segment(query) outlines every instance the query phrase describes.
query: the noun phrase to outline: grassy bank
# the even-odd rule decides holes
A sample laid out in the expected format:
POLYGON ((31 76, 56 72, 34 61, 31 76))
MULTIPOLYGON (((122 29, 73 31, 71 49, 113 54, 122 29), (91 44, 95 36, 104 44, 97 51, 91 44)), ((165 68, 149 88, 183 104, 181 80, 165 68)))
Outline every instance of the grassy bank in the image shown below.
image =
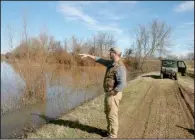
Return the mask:
MULTIPOLYGON (((179 102, 177 97, 175 99, 175 94, 178 90, 176 84, 174 80, 166 79, 161 80, 157 72, 156 74, 157 78, 147 77, 139 77, 134 80, 130 81, 126 87, 123 92, 123 97, 120 103, 119 116, 119 138, 186 138, 193 138, 193 133, 191 134, 185 130, 177 127, 179 125, 189 128, 192 127, 188 125, 189 121, 183 118, 185 113, 180 114, 183 108, 178 107, 179 102), (145 136, 142 134, 145 133, 145 136), (184 122, 186 123, 184 126, 184 122)), ((66 114, 65 114, 57 119, 53 119, 48 116, 44 116, 43 114, 37 115, 46 121, 48 123, 31 132, 26 135, 27 138, 101 138, 105 136, 106 128, 106 118, 104 112, 104 96, 103 94, 98 97, 78 107, 66 114)), ((153 76, 153 73, 148 74, 153 76)))
MULTIPOLYGON (((37 115, 40 117, 45 120, 47 124, 42 126, 34 132, 30 133, 29 133, 25 136, 28 138, 100 138, 104 136, 105 136, 106 130, 106 125, 107 125, 104 112, 104 96, 103 94, 98 97, 88 102, 83 104, 83 105, 76 108, 70 112, 57 119, 53 119, 48 116, 41 115, 37 115)), ((131 95, 129 92, 131 88, 130 84, 129 86, 124 90, 123 95, 123 99, 120 106, 124 107, 122 108, 127 108, 128 104, 128 100, 131 95)), ((130 82, 135 84, 136 79, 130 82)))

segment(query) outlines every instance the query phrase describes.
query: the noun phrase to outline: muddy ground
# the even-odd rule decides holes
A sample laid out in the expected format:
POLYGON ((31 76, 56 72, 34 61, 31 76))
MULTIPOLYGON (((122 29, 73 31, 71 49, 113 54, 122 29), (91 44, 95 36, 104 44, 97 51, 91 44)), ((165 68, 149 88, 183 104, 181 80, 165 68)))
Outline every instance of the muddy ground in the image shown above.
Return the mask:
MULTIPOLYGON (((169 79, 159 79, 159 73, 151 73, 146 75, 141 76, 134 80, 129 82, 127 88, 125 88, 123 93, 123 97, 120 103, 119 116, 119 130, 118 137, 121 138, 194 138, 194 119, 179 88, 178 81, 173 80, 169 79)), ((93 100, 82 105, 76 108, 67 114, 56 120, 54 120, 48 116, 41 115, 37 114, 45 120, 48 123, 32 133, 28 133, 27 137, 30 138, 100 138, 104 137, 106 130, 106 122, 105 115, 103 111, 103 103, 104 95, 101 95, 93 100)), ((194 97, 194 92, 190 95, 194 97)))

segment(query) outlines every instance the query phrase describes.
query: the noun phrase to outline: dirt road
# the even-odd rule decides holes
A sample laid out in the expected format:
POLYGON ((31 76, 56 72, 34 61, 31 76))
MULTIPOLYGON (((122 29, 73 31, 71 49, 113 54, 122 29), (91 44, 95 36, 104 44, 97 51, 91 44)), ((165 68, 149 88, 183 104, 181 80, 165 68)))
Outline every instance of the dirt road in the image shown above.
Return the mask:
MULTIPOLYGON (((123 97, 120 103, 119 118, 119 138, 194 138, 194 119, 190 112, 178 87, 177 81, 169 79, 159 79, 159 73, 150 73, 150 74, 142 76, 128 83, 128 87, 123 91, 123 97)), ((30 138, 99 138, 103 137, 105 133, 106 125, 105 115, 103 112, 103 100, 104 96, 103 95, 75 109, 69 113, 63 116, 57 120, 52 120, 47 116, 39 116, 49 122, 31 134, 30 132, 27 137, 30 138)))

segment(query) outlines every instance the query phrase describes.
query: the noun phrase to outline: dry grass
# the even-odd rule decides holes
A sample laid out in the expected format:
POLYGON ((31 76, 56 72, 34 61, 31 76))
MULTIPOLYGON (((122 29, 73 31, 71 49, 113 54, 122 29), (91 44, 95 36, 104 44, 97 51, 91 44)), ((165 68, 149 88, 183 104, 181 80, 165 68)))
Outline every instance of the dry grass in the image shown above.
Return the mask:
POLYGON ((12 67, 16 73, 18 73, 24 81, 26 85, 25 88, 24 90, 23 88, 23 96, 21 96, 20 103, 21 107, 22 106, 30 104, 34 104, 41 101, 45 101, 46 97, 46 83, 45 70, 44 65, 39 66, 41 65, 40 64, 29 61, 24 61, 21 63, 22 62, 18 63, 18 62, 11 63, 12 67))
POLYGON ((194 78, 194 61, 192 60, 186 60, 185 63, 187 66, 187 75, 193 78, 194 78))
POLYGON ((194 68, 194 61, 192 60, 186 60, 185 62, 187 66, 187 67, 189 70, 193 70, 194 68))
POLYGON ((161 65, 161 61, 159 60, 146 60, 146 61, 143 66, 143 71, 146 72, 159 71, 160 71, 161 65))
MULTIPOLYGON (((76 108, 66 115, 56 120, 50 121, 49 125, 45 125, 39 129, 39 130, 34 133, 32 133, 28 134, 28 138, 96 138, 100 137, 99 135, 104 133, 105 131, 106 125, 106 122, 104 113, 102 113, 103 107, 103 95, 102 95, 93 100, 88 102, 83 105, 76 108), (94 121, 95 118, 98 118, 97 121, 94 121), (105 124, 105 125, 103 125, 101 124, 105 124)), ((49 118, 45 116, 44 117, 45 120, 49 120, 49 118)))
POLYGON ((38 103, 39 102, 46 102, 47 91, 46 86, 46 81, 49 82, 49 86, 53 86, 50 84, 62 83, 67 86, 79 89, 84 88, 86 88, 102 84, 103 78, 105 72, 105 68, 103 67, 83 67, 76 66, 68 67, 67 65, 61 64, 55 64, 49 65, 46 63, 42 63, 41 65, 35 61, 22 60, 18 60, 20 61, 9 62, 16 73, 18 73, 24 81, 26 85, 25 89, 21 91, 23 96, 21 97, 20 101, 20 105, 21 107, 25 105, 34 104, 38 103), (52 75, 50 79, 46 78, 47 73, 52 75), (67 81, 66 76, 67 76, 71 77, 71 81, 67 81))

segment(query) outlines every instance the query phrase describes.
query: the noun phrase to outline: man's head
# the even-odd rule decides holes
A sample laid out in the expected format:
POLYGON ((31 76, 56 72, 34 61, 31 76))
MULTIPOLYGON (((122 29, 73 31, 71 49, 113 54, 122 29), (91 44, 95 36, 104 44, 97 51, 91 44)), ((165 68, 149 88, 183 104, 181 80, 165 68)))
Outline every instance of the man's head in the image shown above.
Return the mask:
POLYGON ((122 53, 120 49, 121 48, 115 47, 111 47, 113 48, 110 48, 109 52, 110 50, 110 58, 115 61, 118 61, 120 58, 122 53))

